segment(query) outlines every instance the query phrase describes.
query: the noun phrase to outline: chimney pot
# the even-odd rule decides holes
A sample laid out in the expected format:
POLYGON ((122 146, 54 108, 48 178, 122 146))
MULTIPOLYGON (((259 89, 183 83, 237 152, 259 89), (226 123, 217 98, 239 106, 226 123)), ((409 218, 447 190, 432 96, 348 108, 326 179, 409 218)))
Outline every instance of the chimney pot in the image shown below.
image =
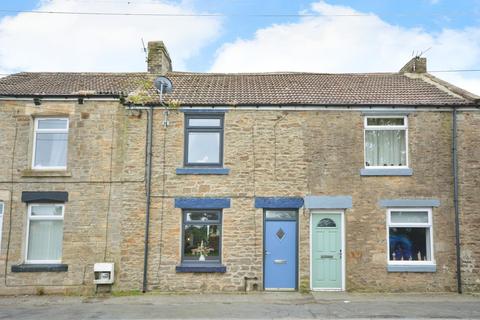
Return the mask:
POLYGON ((166 47, 163 41, 153 41, 148 43, 148 56, 147 60, 148 70, 149 73, 159 74, 163 75, 172 70, 172 66, 170 57, 166 47))
POLYGON ((427 71, 427 59, 422 57, 416 56, 415 56, 406 64, 401 68, 400 73, 426 73, 427 71))

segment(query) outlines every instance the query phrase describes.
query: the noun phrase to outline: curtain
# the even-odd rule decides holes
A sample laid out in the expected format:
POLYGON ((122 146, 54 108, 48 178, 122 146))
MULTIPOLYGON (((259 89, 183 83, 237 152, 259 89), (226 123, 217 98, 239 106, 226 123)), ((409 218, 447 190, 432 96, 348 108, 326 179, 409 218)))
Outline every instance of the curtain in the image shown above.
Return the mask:
POLYGON ((365 134, 366 135, 365 140, 366 166, 406 166, 406 153, 405 130, 367 130, 365 134))
POLYGON ((52 167, 61 167, 66 166, 67 147, 68 133, 37 133, 36 141, 35 160, 35 166, 52 167))
POLYGON ((63 233, 63 220, 31 220, 30 222, 28 244, 28 249, 27 260, 61 260, 63 233))

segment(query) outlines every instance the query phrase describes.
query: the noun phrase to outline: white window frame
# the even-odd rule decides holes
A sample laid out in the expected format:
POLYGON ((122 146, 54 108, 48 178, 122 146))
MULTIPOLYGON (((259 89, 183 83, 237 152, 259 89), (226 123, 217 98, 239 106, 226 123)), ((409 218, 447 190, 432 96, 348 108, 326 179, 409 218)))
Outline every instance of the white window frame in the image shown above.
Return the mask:
POLYGON ((409 169, 409 153, 408 130, 408 116, 403 116, 393 115, 383 116, 377 115, 379 116, 364 116, 364 149, 363 147, 364 154, 364 169, 409 169), (366 154, 366 131, 371 131, 374 130, 405 130, 406 158, 406 166, 366 166, 367 161, 366 154), (396 126, 391 125, 387 126, 380 126, 368 125, 368 120, 373 118, 383 118, 398 119, 402 118, 404 120, 404 124, 401 126, 396 125, 396 126))
POLYGON ((3 201, 0 201, 0 253, 1 251, 1 247, 3 232, 3 223, 4 209, 5 205, 3 201))
MULTIPOLYGON (((30 221, 35 220, 46 220, 50 221, 55 220, 64 220, 64 216, 65 206, 64 204, 54 203, 30 203, 28 206, 27 222, 26 235, 25 258, 25 264, 56 264, 61 263, 61 259, 59 260, 28 260, 29 238, 30 221), (61 216, 32 216, 31 211, 33 206, 58 206, 62 208, 62 212, 61 216)), ((63 242, 62 247, 63 249, 63 242)))
MULTIPOLYGON (((67 140, 68 142, 69 124, 69 117, 40 117, 34 119, 34 136, 33 143, 32 160, 31 164, 33 169, 38 170, 66 170, 67 166, 67 162, 64 166, 41 166, 35 165, 36 151, 37 133, 67 133, 67 140), (39 120, 65 120, 67 121, 65 129, 39 129, 38 124, 39 120)), ((66 154, 66 158, 68 163, 68 143, 67 141, 66 154)))
POLYGON ((387 211, 387 251, 386 253, 388 265, 436 265, 434 252, 433 233, 432 212, 432 208, 389 208, 387 211), (414 228, 429 228, 429 233, 430 255, 431 261, 418 261, 400 260, 390 261, 390 235, 389 228, 391 227, 414 228), (400 211, 405 212, 428 212, 428 223, 391 223, 391 213, 400 211))

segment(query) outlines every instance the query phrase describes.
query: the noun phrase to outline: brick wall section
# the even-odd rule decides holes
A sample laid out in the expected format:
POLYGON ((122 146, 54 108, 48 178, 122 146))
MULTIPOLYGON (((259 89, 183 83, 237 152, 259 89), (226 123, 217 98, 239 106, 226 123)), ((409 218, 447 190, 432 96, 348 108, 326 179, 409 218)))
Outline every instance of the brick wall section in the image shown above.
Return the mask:
MULTIPOLYGON (((409 154, 413 177, 361 177, 359 172, 363 165, 363 115, 358 111, 265 111, 231 110, 225 114, 225 166, 232 171, 226 176, 176 175, 175 169, 183 167, 184 114, 178 111, 170 112, 168 129, 162 127, 163 113, 155 110, 154 125, 151 226, 149 265, 149 289, 176 291, 238 291, 244 288, 244 277, 257 276, 261 288, 263 249, 263 210, 254 208, 254 196, 353 195, 353 208, 346 211, 346 233, 347 291, 455 291, 455 266, 453 192, 451 158, 451 114, 447 112, 414 112, 409 115, 409 154), (390 273, 386 272, 386 209, 379 207, 378 200, 389 198, 433 198, 441 200, 441 206, 433 210, 435 257, 438 272, 412 274, 390 273), (226 274, 195 274, 174 272, 181 258, 181 210, 174 208, 174 197, 229 197, 233 206, 223 211, 223 234, 222 261, 227 267, 226 274)), ((128 111, 118 103, 86 101, 83 106, 75 103, 45 102, 39 107, 23 103, 1 102, 0 117, 1 147, 12 151, 16 122, 18 127, 13 175, 15 183, 11 185, 11 154, 0 153, 0 195, 6 198, 5 218, 0 263, 0 277, 4 278, 10 206, 12 210, 12 229, 6 278, 8 287, 0 280, 0 293, 33 292, 40 287, 53 291, 92 290, 92 264, 103 260, 116 262, 117 277, 114 290, 139 290, 142 281, 145 214, 145 190, 144 181, 146 112, 128 111), (21 263, 24 245, 26 206, 20 202, 21 191, 40 191, 57 190, 69 192, 70 199, 66 207, 64 229, 64 260, 69 266, 68 273, 10 273, 11 264, 21 263), (31 114, 50 111, 69 113, 71 119, 69 141, 69 177, 22 177, 28 167, 32 129, 31 114), (12 205, 8 200, 10 190, 13 196, 12 205)), ((301 286, 309 286, 309 233, 310 211, 301 209, 299 215, 300 245, 299 274, 301 286)), ((478 115, 469 115, 473 129, 465 129, 465 155, 470 145, 478 142, 478 135, 470 137, 468 133, 479 129, 478 115)), ((463 173, 462 187, 479 182, 463 173)), ((462 210, 466 220, 468 209, 473 222, 475 214, 464 200, 462 210)), ((476 234, 473 228, 464 230, 464 234, 476 234)), ((470 245, 479 240, 469 237, 470 245)))
POLYGON ((464 290, 468 292, 480 292, 480 215, 479 211, 480 205, 480 112, 458 112, 458 153, 459 175, 460 212, 461 224, 461 242, 462 274, 464 286, 464 290))

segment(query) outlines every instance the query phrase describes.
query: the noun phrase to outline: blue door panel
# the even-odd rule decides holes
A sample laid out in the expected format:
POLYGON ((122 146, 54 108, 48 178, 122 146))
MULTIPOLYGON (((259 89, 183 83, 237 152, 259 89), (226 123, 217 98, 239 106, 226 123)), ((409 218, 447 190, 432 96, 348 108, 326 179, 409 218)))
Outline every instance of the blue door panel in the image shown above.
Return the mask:
POLYGON ((268 221, 267 219, 265 229, 265 289, 295 289, 296 285, 297 263, 296 259, 297 255, 297 234, 296 221, 268 221))

